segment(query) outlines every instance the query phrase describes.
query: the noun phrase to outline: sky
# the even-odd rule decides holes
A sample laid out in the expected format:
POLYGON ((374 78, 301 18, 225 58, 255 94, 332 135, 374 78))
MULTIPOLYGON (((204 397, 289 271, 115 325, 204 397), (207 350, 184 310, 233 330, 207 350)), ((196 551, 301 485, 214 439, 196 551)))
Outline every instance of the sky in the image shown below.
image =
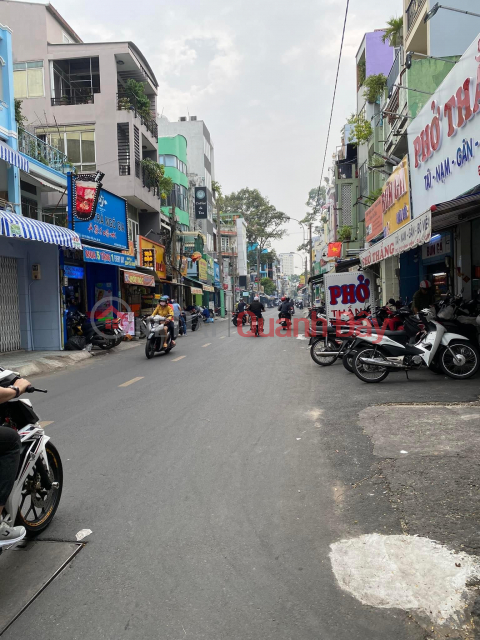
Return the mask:
MULTIPOLYGON (((123 0, 53 0, 53 5, 85 42, 133 40, 147 58, 159 82, 158 110, 172 120, 190 114, 204 120, 212 136, 215 148, 215 178, 227 194, 245 187, 257 188, 281 211, 294 218, 303 219, 309 190, 319 184, 332 99, 346 0, 175 0, 143 0, 139 3, 123 0)), ((403 0, 350 0, 343 53, 325 172, 332 163, 332 154, 339 143, 341 127, 355 108, 356 89, 355 56, 365 32, 383 28, 387 20, 402 13, 403 0)), ((273 244, 277 252, 295 251, 302 242, 302 230, 296 222, 290 221, 285 238, 273 244)))

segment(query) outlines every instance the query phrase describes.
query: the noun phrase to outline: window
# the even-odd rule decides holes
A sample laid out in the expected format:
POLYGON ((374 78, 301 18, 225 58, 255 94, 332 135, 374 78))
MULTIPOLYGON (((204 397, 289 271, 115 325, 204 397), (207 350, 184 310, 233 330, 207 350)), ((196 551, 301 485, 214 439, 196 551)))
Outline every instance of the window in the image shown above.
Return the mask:
POLYGON ((159 163, 166 167, 174 167, 186 175, 187 173, 187 168, 185 163, 184 163, 175 156, 171 155, 159 155, 159 163))
POLYGON ((74 165, 78 172, 90 172, 96 170, 95 139, 95 134, 94 125, 71 125, 66 126, 37 128, 36 134, 39 138, 66 154, 70 163, 74 165))
POLYGON ((28 62, 16 63, 13 65, 14 75, 14 94, 16 98, 31 98, 44 96, 44 76, 43 61, 28 62))
POLYGON ((66 44, 72 44, 73 42, 73 41, 66 33, 62 32, 63 38, 63 43, 66 44))
POLYGON ((174 188, 167 197, 167 207, 173 206, 174 201, 176 207, 184 211, 188 212, 188 193, 186 188, 182 185, 174 184, 174 188))
POLYGON ((212 191, 212 181, 211 174, 205 168, 205 185, 210 192, 212 191))
POLYGON ((209 142, 204 137, 204 153, 208 160, 211 161, 211 146, 209 142))

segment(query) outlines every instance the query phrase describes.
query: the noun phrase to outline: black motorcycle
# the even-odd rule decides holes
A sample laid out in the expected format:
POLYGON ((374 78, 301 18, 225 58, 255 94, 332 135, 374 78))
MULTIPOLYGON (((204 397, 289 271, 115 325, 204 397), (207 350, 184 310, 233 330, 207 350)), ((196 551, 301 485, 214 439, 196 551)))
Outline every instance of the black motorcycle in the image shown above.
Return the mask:
POLYGON ((65 350, 83 350, 88 344, 104 350, 108 350, 118 345, 123 338, 124 332, 120 329, 118 320, 95 320, 93 325, 88 317, 77 310, 68 312, 67 317, 67 335, 68 339, 65 345, 65 350))
POLYGON ((237 311, 234 311, 232 315, 232 324, 237 327, 239 326, 239 316, 242 315, 242 325, 245 325, 247 321, 247 315, 246 311, 241 312, 237 311))

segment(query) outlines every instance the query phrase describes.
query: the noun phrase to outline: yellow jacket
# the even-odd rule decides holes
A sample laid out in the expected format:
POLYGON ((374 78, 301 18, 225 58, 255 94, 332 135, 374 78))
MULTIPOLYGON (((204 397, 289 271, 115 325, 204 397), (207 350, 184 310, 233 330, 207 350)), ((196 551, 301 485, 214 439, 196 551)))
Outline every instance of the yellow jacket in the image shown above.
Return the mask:
POLYGON ((169 305, 168 304, 164 307, 159 304, 155 309, 152 315, 153 316, 161 316, 166 318, 171 317, 172 319, 174 315, 173 308, 169 305))

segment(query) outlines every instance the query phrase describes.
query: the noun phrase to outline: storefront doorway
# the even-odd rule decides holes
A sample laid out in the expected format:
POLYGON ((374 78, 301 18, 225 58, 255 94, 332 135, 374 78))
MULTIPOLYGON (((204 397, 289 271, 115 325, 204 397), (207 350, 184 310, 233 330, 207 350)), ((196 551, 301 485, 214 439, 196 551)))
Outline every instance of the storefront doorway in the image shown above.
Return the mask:
POLYGON ((20 317, 18 287, 18 279, 17 260, 14 258, 0 256, 0 352, 14 351, 19 350, 21 346, 20 317))

